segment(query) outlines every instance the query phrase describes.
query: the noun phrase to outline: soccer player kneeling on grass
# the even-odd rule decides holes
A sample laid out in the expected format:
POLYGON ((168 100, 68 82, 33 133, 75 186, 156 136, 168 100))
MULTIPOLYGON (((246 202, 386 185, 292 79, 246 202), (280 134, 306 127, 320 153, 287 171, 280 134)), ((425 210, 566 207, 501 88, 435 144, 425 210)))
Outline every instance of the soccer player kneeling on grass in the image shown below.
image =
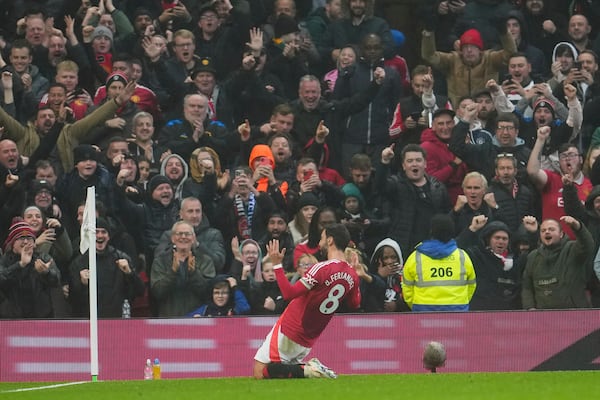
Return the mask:
POLYGON ((359 276, 345 260, 344 251, 350 240, 349 231, 341 224, 331 224, 323 230, 319 244, 321 251, 327 255, 327 261, 317 263, 311 267, 299 281, 293 286, 287 279, 281 264, 285 253, 285 249, 280 250, 278 240, 273 240, 266 246, 269 257, 275 265, 276 277, 284 299, 291 301, 254 356, 254 377, 258 379, 269 378, 337 378, 336 373, 318 361, 315 357, 303 365, 302 360, 308 355, 314 343, 323 331, 333 316, 335 311, 343 304, 349 309, 357 309, 360 305, 359 276))

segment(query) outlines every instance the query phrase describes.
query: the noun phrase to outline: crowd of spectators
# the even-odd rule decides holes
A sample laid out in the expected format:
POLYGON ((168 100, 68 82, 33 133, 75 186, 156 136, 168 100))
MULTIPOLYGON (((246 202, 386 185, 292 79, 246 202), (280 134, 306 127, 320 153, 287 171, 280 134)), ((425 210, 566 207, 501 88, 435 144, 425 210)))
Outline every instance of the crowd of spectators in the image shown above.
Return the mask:
POLYGON ((287 304, 278 287, 265 246, 275 238, 286 249, 283 265, 292 283, 324 255, 318 249, 322 228, 337 221, 346 225, 353 242, 345 254, 361 278, 362 312, 396 312, 431 309, 472 310, 599 307, 600 303, 600 257, 594 259, 600 243, 600 145, 600 77, 598 71, 600 3, 582 0, 396 0, 48 0, 1 3, 0 24, 0 307, 0 318, 84 318, 88 312, 89 265, 87 255, 78 252, 86 189, 95 185, 98 217, 96 236, 99 317, 120 318, 123 300, 131 301, 133 316, 188 317, 280 314, 287 304), (436 272, 439 282, 422 282, 424 265, 461 258, 436 272), (456 299, 443 287, 456 287, 451 274, 466 287, 456 299))

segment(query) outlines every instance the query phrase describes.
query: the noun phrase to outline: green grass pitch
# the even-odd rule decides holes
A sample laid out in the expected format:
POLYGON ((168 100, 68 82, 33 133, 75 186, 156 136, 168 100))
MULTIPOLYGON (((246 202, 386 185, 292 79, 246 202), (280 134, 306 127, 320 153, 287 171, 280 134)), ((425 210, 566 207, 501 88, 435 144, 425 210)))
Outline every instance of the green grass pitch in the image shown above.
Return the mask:
POLYGON ((14 392, 15 389, 41 387, 49 383, 0 383, 0 399, 89 400, 116 400, 125 399, 162 400, 235 400, 239 399, 274 400, 290 399, 317 400, 418 399, 444 400, 461 399, 478 400, 557 399, 597 399, 600 392, 600 374, 596 371, 574 371, 569 372, 487 373, 465 374, 446 374, 376 375, 344 375, 335 380, 318 379, 276 380, 257 381, 251 378, 228 378, 144 381, 112 381, 89 383, 28 391, 14 392))

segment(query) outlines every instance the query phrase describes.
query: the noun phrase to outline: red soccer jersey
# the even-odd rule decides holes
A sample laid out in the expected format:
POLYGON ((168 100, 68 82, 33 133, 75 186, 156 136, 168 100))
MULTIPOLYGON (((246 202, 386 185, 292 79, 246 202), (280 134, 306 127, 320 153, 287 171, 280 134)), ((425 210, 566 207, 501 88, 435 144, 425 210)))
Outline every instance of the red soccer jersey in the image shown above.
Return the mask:
MULTIPOLYGON (((142 85, 136 84, 134 93, 131 97, 130 101, 136 104, 140 110, 148 112, 152 114, 156 119, 159 113, 158 101, 154 92, 150 89, 142 85)), ((106 97, 106 86, 100 86, 96 91, 93 100, 95 105, 99 105, 106 97)))
POLYGON ((343 301, 351 310, 359 307, 361 301, 358 275, 347 262, 334 259, 318 263, 311 267, 301 279, 302 283, 309 289, 306 293, 293 299, 289 304, 280 318, 282 331, 288 338, 301 345, 310 348, 323 331, 343 301))
MULTIPOLYGON (((564 206, 564 202, 562 194, 563 186, 561 175, 551 170, 545 170, 547 177, 547 182, 542 191, 542 220, 550 218, 558 220, 565 215, 564 206)), ((578 196, 583 204, 591 191, 593 186, 588 178, 584 177, 581 183, 574 182, 577 188, 578 196)), ((575 235, 569 226, 561 222, 562 229, 571 239, 575 239, 575 235)))

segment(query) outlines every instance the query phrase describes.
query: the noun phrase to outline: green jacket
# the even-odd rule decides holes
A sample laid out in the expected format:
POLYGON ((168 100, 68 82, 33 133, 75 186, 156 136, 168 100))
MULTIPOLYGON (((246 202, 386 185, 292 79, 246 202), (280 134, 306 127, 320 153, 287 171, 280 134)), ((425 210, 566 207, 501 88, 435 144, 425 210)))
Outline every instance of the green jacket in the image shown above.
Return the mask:
POLYGON ((523 308, 551 309, 582 308, 588 307, 585 291, 587 280, 589 276, 589 261, 594 254, 595 246, 594 239, 586 227, 582 223, 580 231, 575 231, 576 240, 569 240, 566 234, 558 245, 550 247, 541 246, 531 252, 528 256, 523 279, 522 300, 523 308))
POLYGON ((215 277, 215 269, 212 258, 194 251, 195 261, 195 267, 192 271, 188 268, 181 272, 182 265, 176 273, 173 269, 173 251, 161 253, 153 262, 151 272, 151 290, 159 305, 159 317, 181 317, 196 309, 209 298, 209 287, 211 279, 215 277))
MULTIPOLYGON (((58 137, 56 145, 62 166, 64 171, 70 171, 74 165, 73 149, 83 142, 89 132, 96 126, 113 117, 118 108, 116 101, 112 100, 107 102, 85 117, 71 124, 65 124, 58 137)), ((29 122, 24 126, 0 108, 0 125, 5 126, 5 137, 16 142, 20 155, 27 156, 31 156, 40 144, 40 137, 33 122, 29 122)))
POLYGON ((448 53, 442 52, 436 50, 434 32, 431 35, 422 37, 421 48, 421 56, 434 67, 438 69, 446 76, 448 89, 448 96, 453 105, 458 105, 458 101, 461 96, 472 95, 485 88, 488 80, 493 79, 499 81, 498 73, 507 63, 510 56, 517 52, 516 44, 512 38, 508 33, 501 35, 500 38, 503 48, 499 50, 486 50, 482 52, 482 59, 480 63, 472 67, 467 66, 463 62, 459 52, 453 51, 448 53))

